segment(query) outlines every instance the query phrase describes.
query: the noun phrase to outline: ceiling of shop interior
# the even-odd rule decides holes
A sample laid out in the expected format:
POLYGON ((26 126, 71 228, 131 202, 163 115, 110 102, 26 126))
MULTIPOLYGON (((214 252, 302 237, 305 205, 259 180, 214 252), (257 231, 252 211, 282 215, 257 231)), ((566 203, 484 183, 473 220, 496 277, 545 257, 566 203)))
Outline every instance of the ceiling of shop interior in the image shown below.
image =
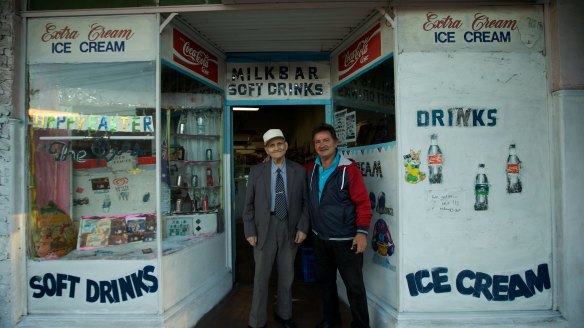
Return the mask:
POLYGON ((375 15, 381 16, 378 9, 388 5, 389 1, 369 1, 363 0, 341 1, 291 1, 285 2, 250 0, 223 0, 223 7, 219 10, 179 12, 178 19, 200 33, 206 40, 225 53, 254 52, 330 52, 352 33, 375 15))
POLYGON ((453 6, 473 4, 479 5, 520 4, 531 4, 540 3, 546 0, 387 0, 381 1, 365 0, 222 0, 220 5, 197 5, 176 8, 179 13, 178 19, 200 33, 208 41, 224 53, 249 52, 331 52, 354 31, 375 16, 381 16, 379 9, 389 11, 394 6, 428 7, 428 4, 453 6))

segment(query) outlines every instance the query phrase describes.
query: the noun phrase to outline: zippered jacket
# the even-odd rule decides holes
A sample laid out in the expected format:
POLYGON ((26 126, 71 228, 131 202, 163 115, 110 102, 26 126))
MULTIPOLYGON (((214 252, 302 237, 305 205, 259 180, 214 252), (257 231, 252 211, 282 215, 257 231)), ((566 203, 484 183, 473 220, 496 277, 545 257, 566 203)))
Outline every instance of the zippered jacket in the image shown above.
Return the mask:
POLYGON ((319 164, 313 161, 307 165, 308 200, 311 228, 318 237, 324 240, 350 240, 359 232, 367 235, 372 215, 369 194, 363 180, 360 170, 354 161, 341 155, 337 168, 329 177, 325 184, 319 200, 319 164))

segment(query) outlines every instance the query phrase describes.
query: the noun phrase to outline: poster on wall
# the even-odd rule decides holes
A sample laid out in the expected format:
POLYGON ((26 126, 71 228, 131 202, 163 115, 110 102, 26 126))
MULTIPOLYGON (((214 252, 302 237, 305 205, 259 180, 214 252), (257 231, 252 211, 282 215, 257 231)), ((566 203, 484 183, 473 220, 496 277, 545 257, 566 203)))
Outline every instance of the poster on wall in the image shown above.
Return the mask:
POLYGON ((151 61, 156 59, 156 44, 158 36, 158 28, 156 15, 128 15, 126 16, 98 16, 74 17, 30 18, 27 29, 27 56, 29 64, 48 63, 78 63, 101 62, 151 61))
POLYGON ((347 109, 343 109, 338 111, 334 112, 333 117, 333 124, 339 143, 339 145, 346 145, 346 119, 347 109))
POLYGON ((345 139, 346 143, 355 142, 357 138, 356 115, 356 111, 351 111, 353 112, 348 112, 345 117, 345 139))

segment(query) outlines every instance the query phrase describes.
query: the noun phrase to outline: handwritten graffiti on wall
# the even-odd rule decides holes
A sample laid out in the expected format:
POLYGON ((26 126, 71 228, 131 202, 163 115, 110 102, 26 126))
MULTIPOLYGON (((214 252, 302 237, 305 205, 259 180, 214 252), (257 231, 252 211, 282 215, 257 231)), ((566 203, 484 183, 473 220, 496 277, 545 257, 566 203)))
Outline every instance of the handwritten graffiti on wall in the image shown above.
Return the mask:
POLYGON ((486 126, 491 127, 497 125, 497 109, 493 108, 489 109, 455 107, 451 108, 443 109, 419 110, 416 112, 417 118, 417 127, 426 127, 430 126, 435 127, 445 126, 452 127, 481 127, 486 126))
MULTIPOLYGON (((149 293, 155 293, 158 289, 158 280, 154 273, 155 267, 151 265, 147 265, 141 270, 117 279, 96 281, 91 279, 85 279, 85 301, 89 303, 116 303, 123 302, 143 296, 149 293)), ((66 297, 75 299, 78 291, 77 287, 81 282, 81 277, 60 273, 46 273, 42 276, 33 276, 28 283, 30 287, 33 291, 32 298, 57 297, 66 297)))
MULTIPOLYGON (((526 271, 523 276, 521 274, 503 275, 489 275, 491 274, 466 269, 459 272, 456 277, 456 291, 461 294, 478 298, 484 297, 487 301, 513 301, 517 298, 523 297, 528 298, 535 296, 538 290, 541 293, 546 290, 551 288, 551 284, 548 265, 545 263, 538 265, 537 273, 530 269, 526 271)), ((420 270, 414 273, 410 273, 406 275, 406 279, 410 296, 414 297, 431 292, 438 293, 449 293, 453 290, 449 282, 448 268, 444 267, 437 267, 430 270, 420 270)))

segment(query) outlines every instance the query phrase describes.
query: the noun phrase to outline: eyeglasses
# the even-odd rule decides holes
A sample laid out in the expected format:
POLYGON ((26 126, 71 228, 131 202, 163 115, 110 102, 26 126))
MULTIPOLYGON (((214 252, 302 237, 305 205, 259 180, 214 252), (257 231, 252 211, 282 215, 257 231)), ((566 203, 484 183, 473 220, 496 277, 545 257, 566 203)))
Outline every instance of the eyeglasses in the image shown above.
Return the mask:
POLYGON ((271 143, 267 145, 268 150, 269 149, 282 148, 285 146, 285 142, 280 141, 280 142, 271 143))

